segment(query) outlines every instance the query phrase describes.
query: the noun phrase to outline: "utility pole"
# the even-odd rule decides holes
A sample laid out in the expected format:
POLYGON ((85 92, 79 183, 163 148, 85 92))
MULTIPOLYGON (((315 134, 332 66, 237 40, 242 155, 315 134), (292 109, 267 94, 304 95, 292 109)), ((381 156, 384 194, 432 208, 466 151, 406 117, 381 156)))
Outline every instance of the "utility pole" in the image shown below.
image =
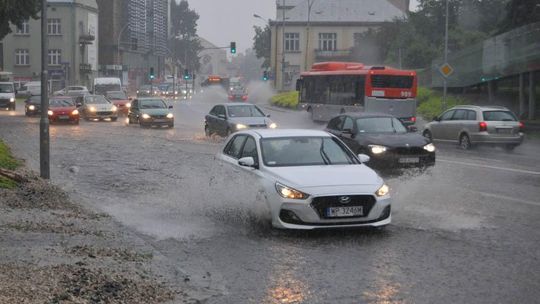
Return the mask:
POLYGON ((282 19, 283 17, 282 24, 282 50, 281 69, 281 82, 282 86, 281 89, 283 90, 285 86, 285 6, 286 2, 287 1, 283 0, 282 13, 282 19))
POLYGON ((41 67, 42 71, 41 76, 41 108, 40 131, 40 176, 45 179, 50 179, 50 143, 49 128, 48 109, 49 105, 48 96, 48 38, 47 26, 48 24, 47 13, 47 0, 42 0, 41 3, 41 60, 41 67))
POLYGON ((305 53, 304 64, 304 71, 308 71, 308 58, 309 46, 310 38, 311 14, 312 7, 315 1, 316 0, 308 0, 308 16, 307 20, 306 39, 305 53))
MULTIPOLYGON (((448 34, 449 12, 449 0, 446 0, 446 6, 445 27, 445 31, 444 60, 444 64, 448 64, 448 34)), ((447 77, 443 77, 443 91, 442 110, 446 110, 447 106, 447 77)))

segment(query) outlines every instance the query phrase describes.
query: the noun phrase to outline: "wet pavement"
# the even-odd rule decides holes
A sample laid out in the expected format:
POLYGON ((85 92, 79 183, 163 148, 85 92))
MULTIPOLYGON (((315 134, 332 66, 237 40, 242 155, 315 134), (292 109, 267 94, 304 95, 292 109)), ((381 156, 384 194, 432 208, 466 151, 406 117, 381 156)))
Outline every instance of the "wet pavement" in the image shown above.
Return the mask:
MULTIPOLYGON (((210 91, 191 100, 172 102, 176 119, 174 130, 143 129, 136 126, 125 126, 123 122, 82 122, 79 126, 51 125, 51 149, 52 181, 97 210, 106 212, 137 233, 186 272, 193 283, 206 287, 216 295, 208 303, 534 303, 540 295, 540 141, 529 140, 511 153, 489 146, 463 152, 450 144, 438 145, 437 165, 427 171, 385 175, 393 196, 393 223, 385 230, 341 230, 306 232, 280 231, 270 228, 267 210, 251 180, 213 158, 223 143, 204 138, 203 117, 215 103, 225 102, 224 96, 210 91)), ((12 146, 15 155, 25 159, 29 167, 39 170, 38 141, 39 118, 25 118, 20 104, 17 113, 0 112, 0 137, 12 146)), ((311 122, 308 113, 273 108, 266 104, 266 92, 256 87, 251 93, 251 101, 260 104, 280 127, 323 129, 324 125, 311 122)))

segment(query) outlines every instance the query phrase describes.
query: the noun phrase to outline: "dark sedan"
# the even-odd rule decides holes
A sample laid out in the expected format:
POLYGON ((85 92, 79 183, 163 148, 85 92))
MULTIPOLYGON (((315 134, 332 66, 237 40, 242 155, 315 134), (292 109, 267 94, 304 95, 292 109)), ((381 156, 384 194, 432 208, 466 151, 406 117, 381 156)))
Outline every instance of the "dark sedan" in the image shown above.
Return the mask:
POLYGON ((237 131, 247 129, 262 129, 269 128, 274 129, 278 126, 270 120, 269 115, 265 115, 258 107, 252 104, 240 103, 228 103, 228 104, 215 105, 205 118, 205 123, 204 127, 206 136, 210 136, 213 134, 217 134, 223 136, 227 136, 237 131))
POLYGON ((143 128, 155 126, 165 126, 169 128, 174 128, 174 116, 170 109, 174 108, 170 105, 168 105, 160 98, 138 98, 133 101, 128 113, 127 124, 139 124, 143 128))
POLYGON ((357 154, 365 154, 369 155, 371 159, 369 164, 374 167, 383 168, 408 167, 412 166, 419 167, 430 166, 435 164, 435 147, 428 139, 417 133, 415 127, 406 128, 400 120, 388 114, 368 113, 345 113, 330 120, 325 130, 337 136, 342 140, 357 154))
POLYGON ((41 96, 32 96, 25 100, 25 115, 28 116, 32 116, 39 115, 41 112, 41 96))

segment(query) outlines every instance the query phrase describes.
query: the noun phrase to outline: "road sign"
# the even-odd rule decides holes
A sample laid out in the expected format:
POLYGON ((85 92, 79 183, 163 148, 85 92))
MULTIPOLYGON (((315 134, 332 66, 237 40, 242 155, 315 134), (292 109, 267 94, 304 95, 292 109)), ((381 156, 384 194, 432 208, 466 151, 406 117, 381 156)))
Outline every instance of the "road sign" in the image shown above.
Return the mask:
POLYGON ((439 72, 440 72, 442 76, 447 78, 453 74, 454 70, 452 66, 450 64, 446 63, 439 67, 439 72))

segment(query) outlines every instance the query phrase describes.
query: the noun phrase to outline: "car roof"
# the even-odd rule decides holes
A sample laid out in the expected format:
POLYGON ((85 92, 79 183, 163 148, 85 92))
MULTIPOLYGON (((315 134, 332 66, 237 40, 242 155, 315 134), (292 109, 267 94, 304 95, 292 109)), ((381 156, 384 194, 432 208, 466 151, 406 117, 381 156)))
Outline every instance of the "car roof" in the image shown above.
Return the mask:
POLYGON ((236 106, 245 105, 254 106, 254 104, 242 102, 234 102, 232 103, 220 104, 227 107, 228 106, 236 106))
POLYGON ((239 132, 236 134, 246 134, 257 135, 261 138, 269 138, 292 137, 332 137, 329 133, 321 130, 299 129, 258 129, 256 130, 248 130, 239 132))
POLYGON ((396 117, 394 116, 386 113, 368 112, 350 112, 341 114, 342 115, 351 116, 349 117, 356 118, 362 118, 381 117, 396 117))
POLYGON ((453 109, 467 109, 486 110, 500 110, 509 111, 509 109, 503 106, 493 105, 460 105, 452 108, 453 109))
POLYGON ((151 100, 163 100, 163 98, 159 97, 140 97, 142 98, 138 98, 136 99, 140 101, 151 100))

